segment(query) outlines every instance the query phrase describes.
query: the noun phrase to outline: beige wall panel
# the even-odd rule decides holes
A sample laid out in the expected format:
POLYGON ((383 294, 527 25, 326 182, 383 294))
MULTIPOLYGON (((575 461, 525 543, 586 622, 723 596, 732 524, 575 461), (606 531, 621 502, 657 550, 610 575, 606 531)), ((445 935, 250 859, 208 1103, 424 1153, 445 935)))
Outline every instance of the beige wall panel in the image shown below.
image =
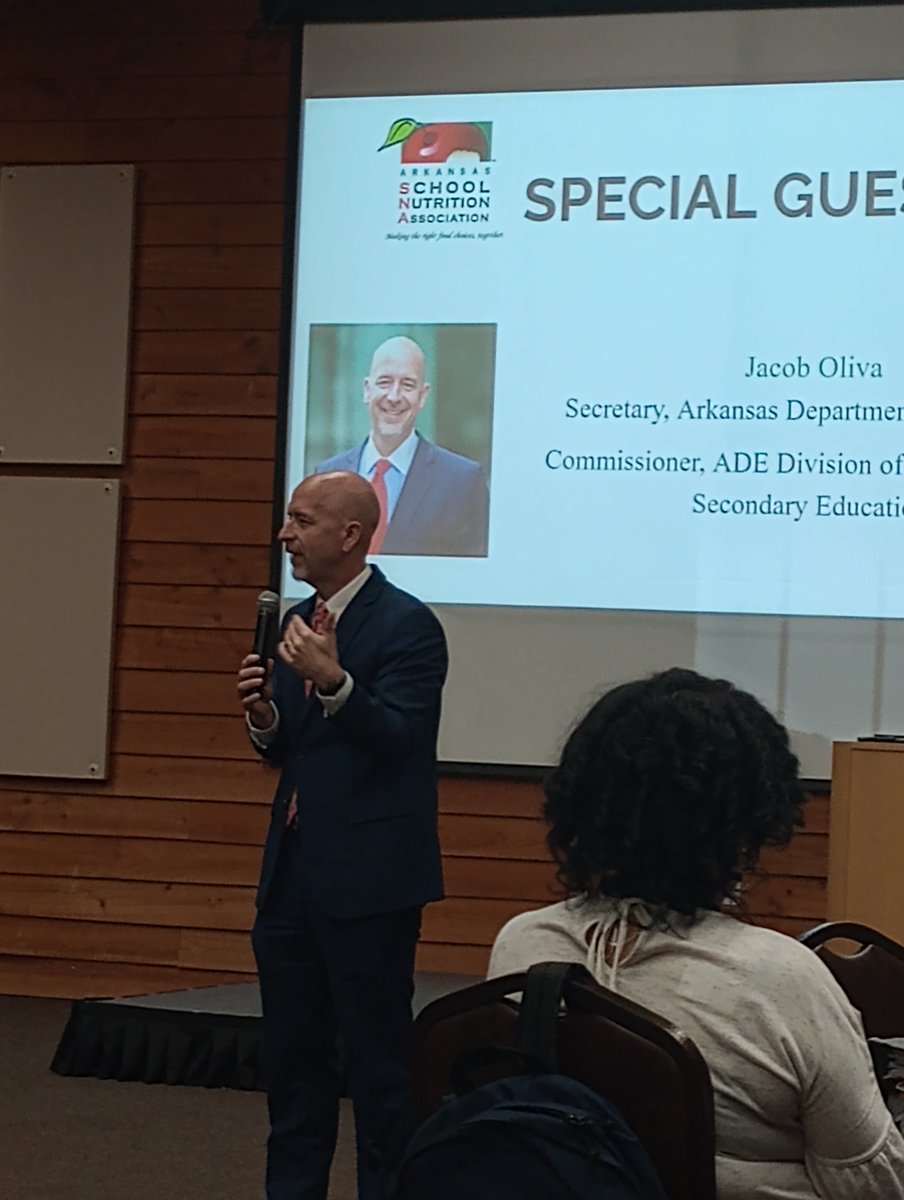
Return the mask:
POLYGON ((103 779, 106 770, 119 499, 119 483, 101 479, 38 478, 0 478, 0 653, 5 677, 3 718, 0 722, 0 775, 103 779))
POLYGON ((0 378, 4 379, 0 402, 0 461, 23 463, 121 463, 123 454, 128 358, 135 183, 133 167, 107 164, 87 166, 9 166, 0 170, 0 378))

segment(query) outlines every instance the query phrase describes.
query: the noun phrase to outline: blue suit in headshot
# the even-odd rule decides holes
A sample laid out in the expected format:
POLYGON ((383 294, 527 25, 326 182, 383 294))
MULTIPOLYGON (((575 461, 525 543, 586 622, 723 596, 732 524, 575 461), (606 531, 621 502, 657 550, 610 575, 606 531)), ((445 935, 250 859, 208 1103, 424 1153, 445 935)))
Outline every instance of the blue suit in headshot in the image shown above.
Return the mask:
MULTIPOLYGON (((480 557, 487 555, 488 529, 488 485, 485 471, 480 463, 440 447, 417 434, 417 444, 411 464, 403 480, 380 552, 386 554, 480 557)), ((319 463, 314 472, 350 471, 363 474, 361 463, 367 441, 358 446, 319 463)))

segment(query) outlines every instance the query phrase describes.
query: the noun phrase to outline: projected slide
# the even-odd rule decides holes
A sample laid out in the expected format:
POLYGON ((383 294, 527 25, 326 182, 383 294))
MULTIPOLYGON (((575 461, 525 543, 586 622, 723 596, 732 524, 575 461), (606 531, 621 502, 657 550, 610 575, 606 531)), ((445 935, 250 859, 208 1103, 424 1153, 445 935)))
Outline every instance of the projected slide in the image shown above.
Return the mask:
POLYGON ((870 82, 542 93, 307 100, 304 109, 288 463, 289 486, 312 470, 385 471, 391 516, 378 556, 397 583, 433 602, 680 611, 904 617, 904 346, 898 297, 904 264, 904 160, 894 114, 904 110, 904 82, 870 82))

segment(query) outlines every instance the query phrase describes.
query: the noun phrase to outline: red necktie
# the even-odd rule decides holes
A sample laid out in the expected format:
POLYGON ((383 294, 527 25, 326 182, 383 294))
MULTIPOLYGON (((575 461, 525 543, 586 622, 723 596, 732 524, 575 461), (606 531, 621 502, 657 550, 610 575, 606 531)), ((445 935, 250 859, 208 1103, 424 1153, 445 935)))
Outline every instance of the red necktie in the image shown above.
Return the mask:
POLYGON ((386 534, 389 521, 389 507, 385 476, 391 465, 390 460, 381 457, 376 463, 372 486, 379 502, 380 512, 380 518, 372 538, 369 550, 369 554, 379 554, 386 534))
MULTIPOLYGON (((314 608, 310 623, 312 631, 316 634, 323 634, 326 630, 328 615, 327 605, 323 600, 318 598, 314 608)), ((309 679, 305 679, 305 695, 309 696, 313 688, 313 681, 309 679)))
MULTIPOLYGON (((321 634, 326 630, 329 611, 324 600, 318 599, 314 608, 310 623, 311 628, 314 633, 321 634)), ((286 826, 292 826, 296 821, 298 806, 297 795, 293 793, 286 815, 286 826)), ((305 679, 305 696, 310 696, 313 686, 313 680, 305 679)))

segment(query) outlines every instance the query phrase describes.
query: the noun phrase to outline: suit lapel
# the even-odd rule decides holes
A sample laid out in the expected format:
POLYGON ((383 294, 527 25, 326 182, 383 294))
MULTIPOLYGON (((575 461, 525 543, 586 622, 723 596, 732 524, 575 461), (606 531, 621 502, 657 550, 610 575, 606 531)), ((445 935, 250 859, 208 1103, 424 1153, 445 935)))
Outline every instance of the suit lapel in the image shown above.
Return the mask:
POLYGON ((344 664, 345 658, 372 611, 372 607, 385 583, 385 578, 379 568, 372 565, 370 577, 342 614, 337 627, 337 641, 340 663, 344 664))
MULTIPOLYGON (((385 584, 385 578, 379 568, 372 565, 370 577, 342 614, 337 627, 337 645, 340 663, 347 668, 345 659, 353 643, 371 615, 373 605, 385 584)), ((305 697, 303 686, 300 690, 302 700, 292 738, 297 739, 301 736, 314 713, 322 708, 313 690, 305 697)), ((303 606, 299 614, 309 624, 317 597, 311 597, 303 606)))

